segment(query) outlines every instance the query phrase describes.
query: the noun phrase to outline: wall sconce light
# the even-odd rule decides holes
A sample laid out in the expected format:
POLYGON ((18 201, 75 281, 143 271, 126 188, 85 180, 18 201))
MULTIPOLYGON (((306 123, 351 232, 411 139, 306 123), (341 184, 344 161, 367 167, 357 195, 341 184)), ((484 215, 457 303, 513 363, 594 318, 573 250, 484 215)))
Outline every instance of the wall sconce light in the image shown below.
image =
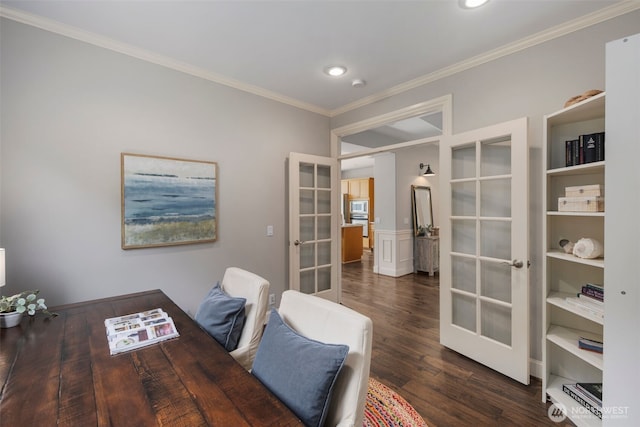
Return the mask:
POLYGON ((435 174, 430 167, 430 165, 428 164, 420 163, 419 168, 420 166, 420 170, 421 170, 426 167, 426 168, 425 172, 420 175, 425 176, 435 176, 435 174))

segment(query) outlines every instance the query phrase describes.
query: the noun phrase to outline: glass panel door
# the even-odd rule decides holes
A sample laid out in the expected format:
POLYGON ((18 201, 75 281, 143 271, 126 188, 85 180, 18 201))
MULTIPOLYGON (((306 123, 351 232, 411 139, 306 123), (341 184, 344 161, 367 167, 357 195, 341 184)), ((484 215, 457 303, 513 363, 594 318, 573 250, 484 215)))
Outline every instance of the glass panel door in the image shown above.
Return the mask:
POLYGON ((442 176, 448 183, 448 191, 444 192, 442 217, 447 219, 441 235, 441 342, 448 347, 527 384, 529 380, 528 272, 526 267, 528 256, 528 216, 526 118, 516 121, 454 136, 445 140, 440 149, 442 176))
POLYGON ((295 289, 307 294, 316 294, 337 301, 338 295, 337 273, 338 269, 337 244, 337 234, 340 209, 334 196, 337 192, 337 161, 333 159, 296 153, 291 153, 289 161, 290 211, 290 288, 295 289))

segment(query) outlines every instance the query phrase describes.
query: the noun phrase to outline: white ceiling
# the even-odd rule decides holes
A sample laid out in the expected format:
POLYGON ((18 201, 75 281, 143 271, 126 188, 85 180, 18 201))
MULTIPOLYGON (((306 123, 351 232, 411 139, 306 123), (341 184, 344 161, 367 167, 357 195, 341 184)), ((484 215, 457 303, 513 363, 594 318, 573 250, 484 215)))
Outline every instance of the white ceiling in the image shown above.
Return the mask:
POLYGON ((1 1, 1 15, 130 54, 147 58, 222 83, 331 116, 400 91, 412 84, 474 59, 490 58, 492 53, 517 49, 518 43, 540 42, 566 31, 571 31, 640 7, 639 1, 595 0, 491 0, 481 9, 467 10, 459 7, 458 0, 393 1, 328 1, 314 0, 282 1, 168 1, 164 0, 114 1, 1 1), (347 74, 340 78, 329 78, 322 71, 329 64, 342 64, 349 68, 347 74), (352 88, 351 81, 356 78, 364 79, 368 84, 361 88, 352 88))

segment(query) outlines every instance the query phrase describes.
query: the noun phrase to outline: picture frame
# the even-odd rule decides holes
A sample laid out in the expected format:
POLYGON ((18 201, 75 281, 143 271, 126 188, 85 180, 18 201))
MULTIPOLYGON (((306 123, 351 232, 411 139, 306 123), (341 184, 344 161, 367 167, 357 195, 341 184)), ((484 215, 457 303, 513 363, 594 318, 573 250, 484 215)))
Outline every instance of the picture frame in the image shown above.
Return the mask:
POLYGON ((203 161, 128 153, 121 153, 121 249, 131 249, 216 242, 218 233, 218 217, 217 213, 218 193, 218 166, 216 162, 203 161))

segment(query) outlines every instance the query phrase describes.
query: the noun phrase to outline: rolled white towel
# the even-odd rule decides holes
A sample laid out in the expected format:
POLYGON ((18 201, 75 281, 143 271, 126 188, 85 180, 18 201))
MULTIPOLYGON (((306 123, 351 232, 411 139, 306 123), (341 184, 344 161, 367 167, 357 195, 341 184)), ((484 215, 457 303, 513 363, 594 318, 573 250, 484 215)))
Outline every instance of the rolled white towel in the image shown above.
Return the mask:
POLYGON ((598 241, 594 239, 590 238, 580 238, 575 244, 573 248, 573 254, 578 257, 583 258, 591 259, 600 257, 604 255, 604 249, 602 244, 598 241))

